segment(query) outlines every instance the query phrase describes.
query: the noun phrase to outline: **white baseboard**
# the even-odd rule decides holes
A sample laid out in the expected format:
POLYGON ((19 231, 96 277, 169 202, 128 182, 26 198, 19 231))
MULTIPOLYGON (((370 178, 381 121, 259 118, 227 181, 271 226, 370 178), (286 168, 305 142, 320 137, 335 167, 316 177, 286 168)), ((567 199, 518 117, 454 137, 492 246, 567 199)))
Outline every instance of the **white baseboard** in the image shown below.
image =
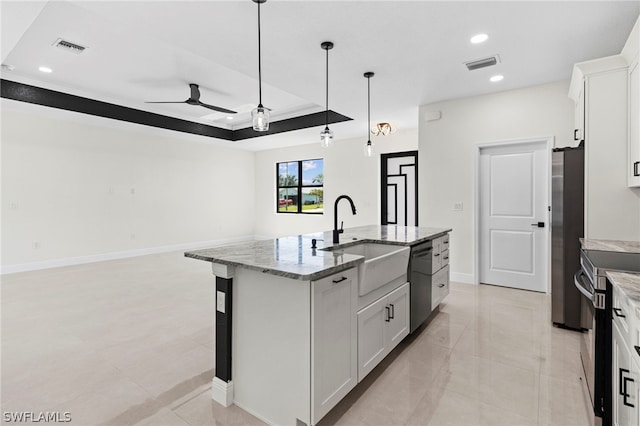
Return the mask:
POLYGON ((456 272, 450 272, 450 281, 468 284, 476 284, 475 278, 473 274, 460 273, 456 272))
POLYGON ((0 266, 0 275, 31 271, 90 263, 104 261, 121 259, 153 254, 163 253, 175 251, 192 250, 229 244, 237 242, 253 240, 254 236, 244 236, 234 238, 195 242, 153 247, 93 255, 56 259, 18 264, 0 266))
POLYGON ((212 381, 212 399, 226 408, 233 404, 234 395, 233 388, 233 382, 226 382, 221 379, 215 376, 212 381))

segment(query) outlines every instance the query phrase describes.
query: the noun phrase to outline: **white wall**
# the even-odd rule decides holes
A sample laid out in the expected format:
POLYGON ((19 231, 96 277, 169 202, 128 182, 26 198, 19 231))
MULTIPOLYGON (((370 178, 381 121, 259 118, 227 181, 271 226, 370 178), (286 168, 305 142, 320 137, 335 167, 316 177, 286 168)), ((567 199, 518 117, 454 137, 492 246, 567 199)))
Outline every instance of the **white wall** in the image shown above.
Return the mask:
MULTIPOLYGON (((363 138, 336 140, 330 148, 323 148, 317 143, 295 147, 256 152, 256 189, 255 230, 257 238, 268 238, 320 231, 327 231, 333 229, 333 210, 334 200, 341 194, 349 195, 354 201, 358 213, 353 216, 347 202, 340 202, 339 218, 344 221, 344 228, 380 223, 380 153, 385 153, 418 150, 418 129, 411 129, 396 132, 386 137, 375 137, 376 155, 370 158, 364 157, 364 146, 367 141, 363 138), (325 215, 290 214, 276 214, 276 162, 304 160, 316 158, 324 158, 324 187, 325 215)), ((339 136, 339 125, 332 130, 339 136)))
POLYGON ((36 112, 4 109, 2 113, 1 147, 2 151, 2 272, 9 272, 63 264, 78 257, 96 260, 111 256, 142 254, 150 248, 178 248, 200 242, 220 242, 252 237, 254 216, 254 153, 217 147, 202 138, 166 131, 151 131, 144 127, 99 118, 83 119, 79 113, 46 113, 45 108, 33 106, 36 112))
POLYGON ((567 97, 569 81, 555 83, 504 92, 425 105, 420 107, 419 135, 419 217, 420 223, 431 226, 452 228, 450 261, 453 280, 474 282, 475 237, 474 219, 475 211, 475 162, 476 144, 555 135, 555 145, 559 147, 573 145, 573 102, 567 97), (424 114, 430 111, 441 111, 441 120, 426 122, 424 114), (463 211, 452 211, 455 202, 463 202, 463 211))

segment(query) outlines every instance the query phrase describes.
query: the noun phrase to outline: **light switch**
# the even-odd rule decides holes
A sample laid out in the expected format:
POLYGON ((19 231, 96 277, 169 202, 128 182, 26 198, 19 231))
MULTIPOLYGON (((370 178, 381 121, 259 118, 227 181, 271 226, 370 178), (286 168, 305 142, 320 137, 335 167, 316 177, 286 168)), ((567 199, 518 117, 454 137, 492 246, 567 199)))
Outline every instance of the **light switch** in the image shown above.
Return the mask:
POLYGON ((216 310, 221 313, 225 313, 225 303, 226 295, 225 293, 220 291, 216 291, 216 310))

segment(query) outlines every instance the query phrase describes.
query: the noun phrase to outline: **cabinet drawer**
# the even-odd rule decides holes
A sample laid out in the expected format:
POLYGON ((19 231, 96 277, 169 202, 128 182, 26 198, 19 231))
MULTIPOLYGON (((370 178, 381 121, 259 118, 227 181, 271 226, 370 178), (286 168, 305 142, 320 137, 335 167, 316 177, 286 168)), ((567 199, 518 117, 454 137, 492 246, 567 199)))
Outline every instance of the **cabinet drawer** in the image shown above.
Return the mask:
POLYGON ((617 286, 613 285, 612 288, 612 313, 613 321, 618 326, 622 336, 628 344, 634 343, 631 327, 631 320, 635 310, 630 306, 628 298, 622 294, 620 290, 617 286))
POLYGON ((443 267, 448 265, 449 263, 449 251, 450 250, 446 249, 441 252, 441 257, 440 255, 441 261, 441 266, 443 267))
POLYGON ((438 306, 449 293, 449 266, 446 266, 439 271, 433 275, 432 282, 432 306, 431 304, 432 311, 438 306))
POLYGON ((433 240, 432 266, 432 274, 441 269, 442 263, 442 236, 433 240))

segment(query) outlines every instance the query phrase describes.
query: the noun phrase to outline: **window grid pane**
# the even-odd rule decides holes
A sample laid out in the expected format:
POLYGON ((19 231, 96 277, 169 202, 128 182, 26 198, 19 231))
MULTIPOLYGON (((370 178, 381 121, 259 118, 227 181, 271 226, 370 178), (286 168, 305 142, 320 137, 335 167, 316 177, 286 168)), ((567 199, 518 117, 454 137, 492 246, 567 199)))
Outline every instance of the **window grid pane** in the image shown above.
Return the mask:
POLYGON ((276 212, 283 213, 323 214, 323 159, 314 159, 291 162, 276 163, 277 183, 277 205, 276 212))

